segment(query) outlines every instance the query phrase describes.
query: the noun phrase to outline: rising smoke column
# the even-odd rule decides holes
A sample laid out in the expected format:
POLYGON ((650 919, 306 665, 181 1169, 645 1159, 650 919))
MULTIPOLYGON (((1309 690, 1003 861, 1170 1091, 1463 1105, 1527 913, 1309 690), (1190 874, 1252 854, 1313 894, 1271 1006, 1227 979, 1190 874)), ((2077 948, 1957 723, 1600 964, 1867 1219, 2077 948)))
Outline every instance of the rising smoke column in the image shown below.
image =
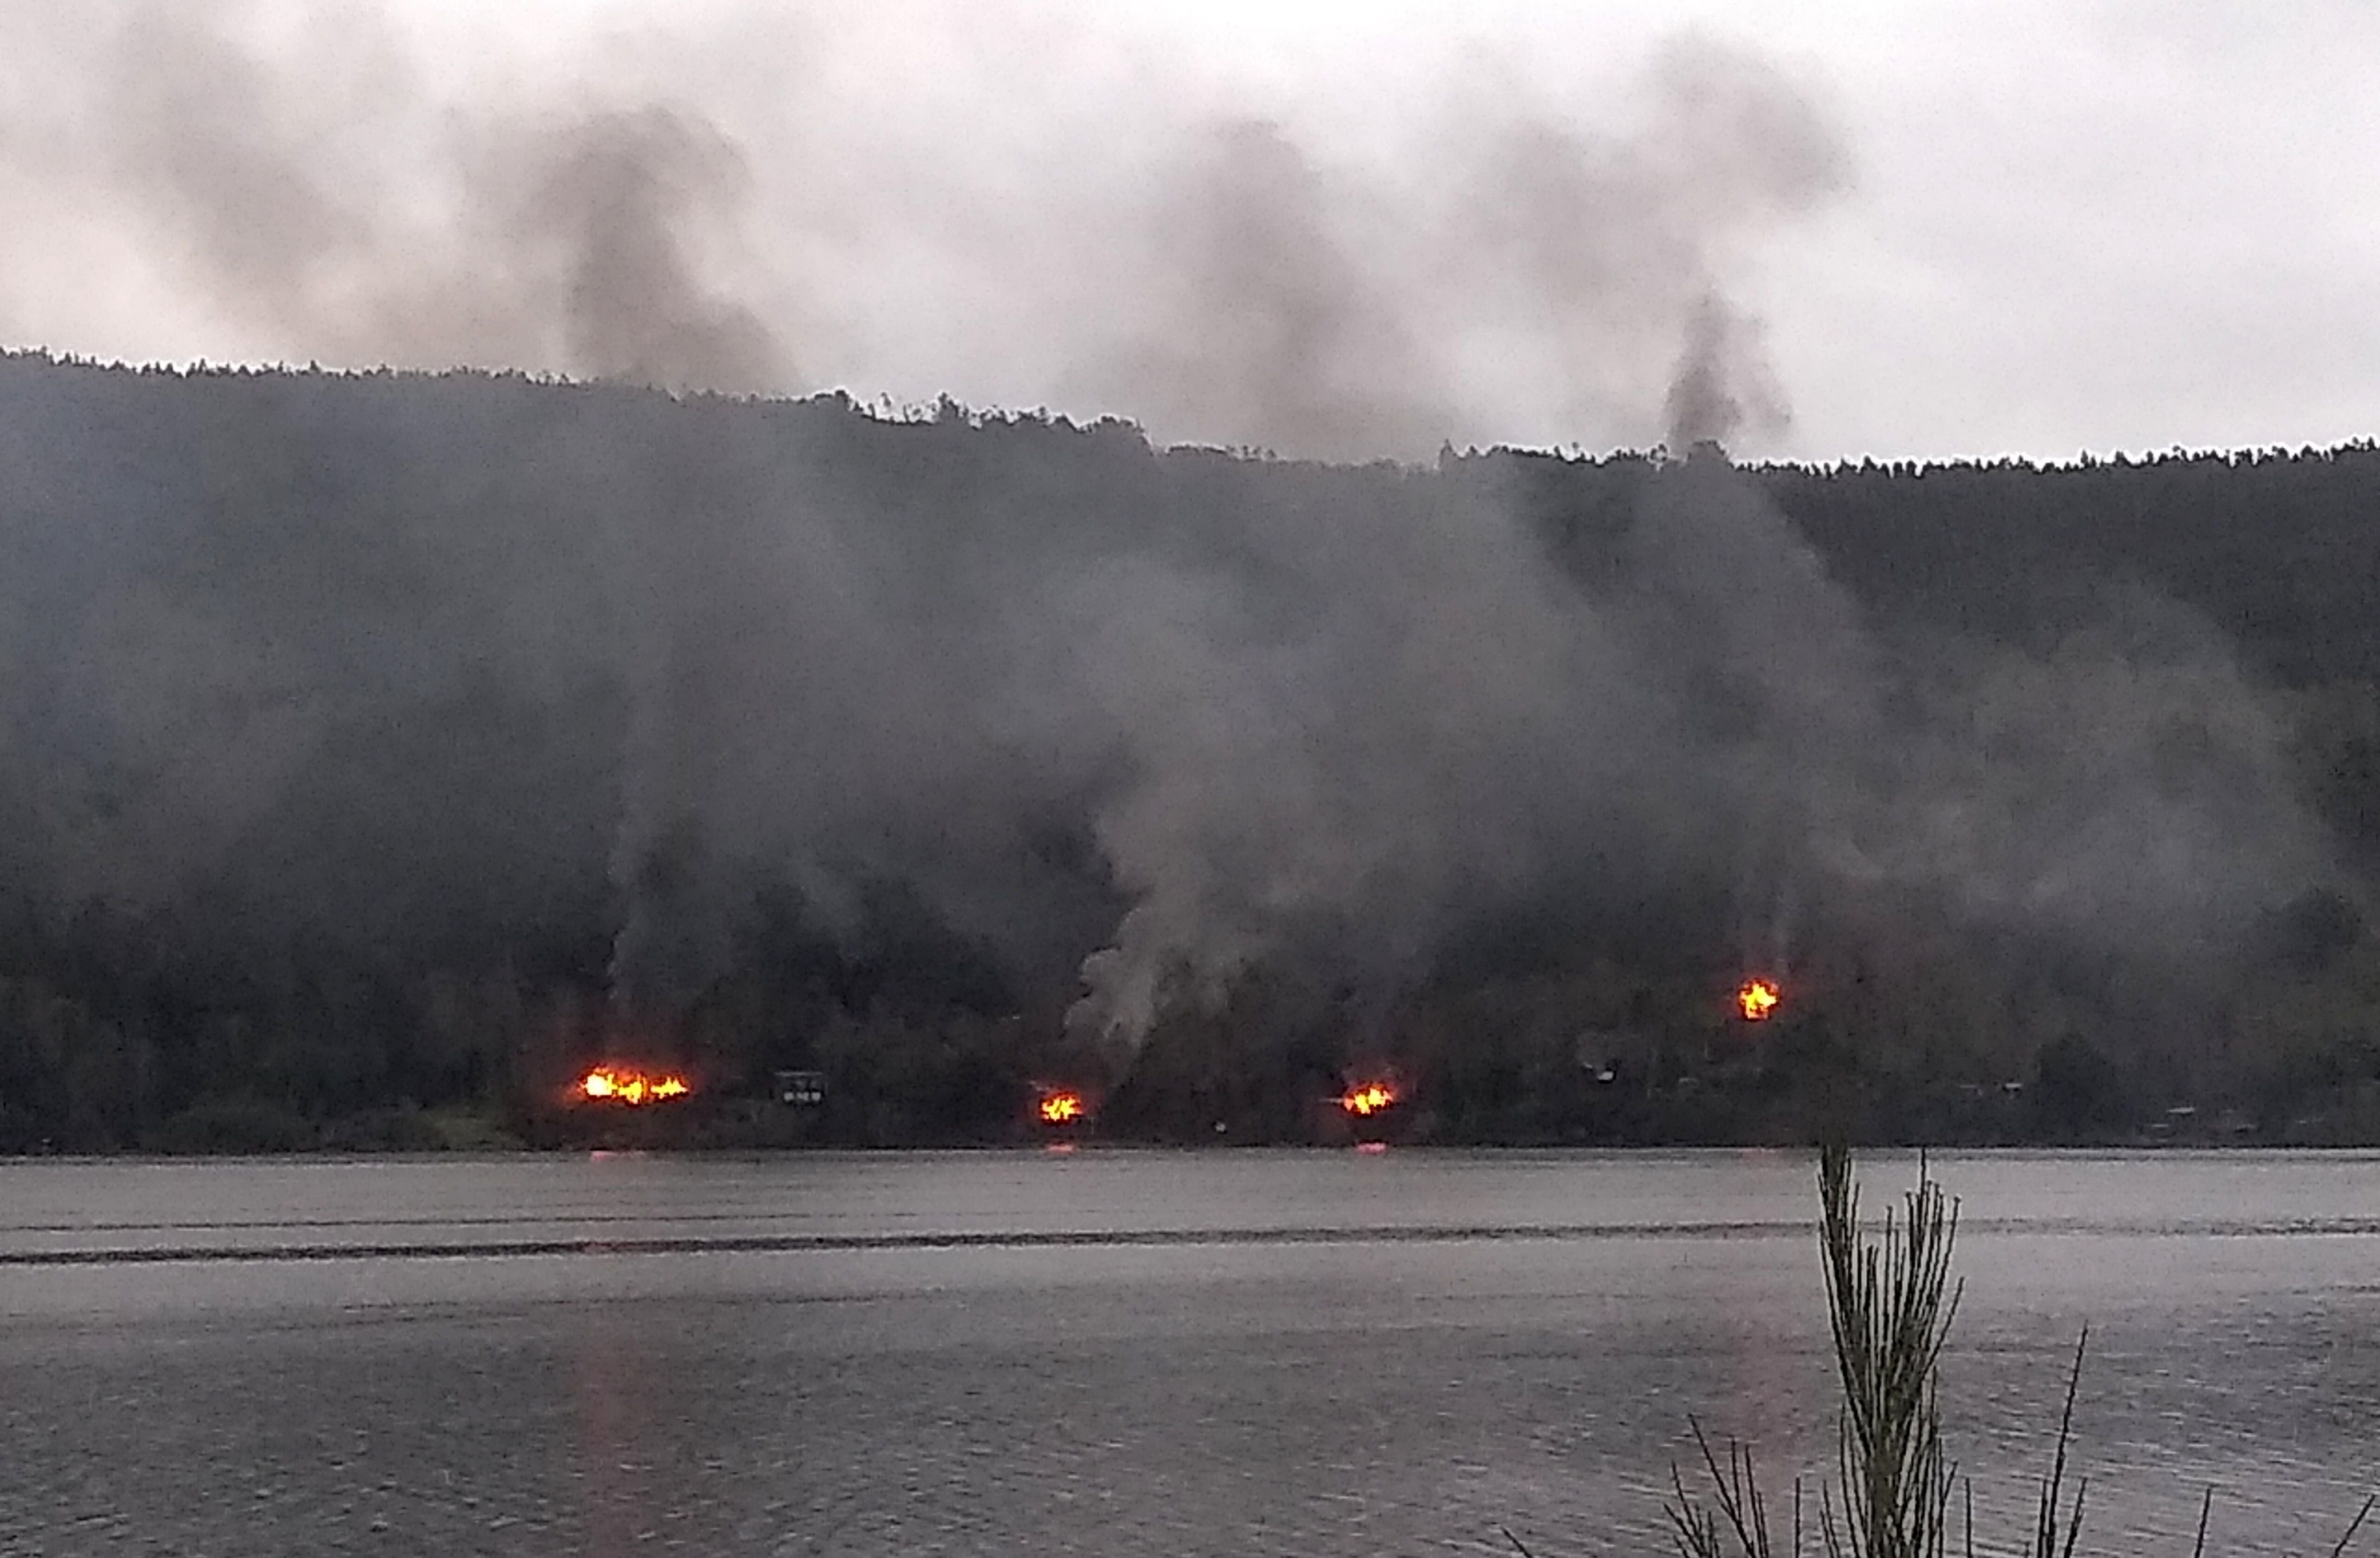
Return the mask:
POLYGON ((1425 322, 1396 271, 1396 249, 1415 240, 1410 209, 1386 231, 1365 231, 1355 214, 1380 197, 1348 173, 1324 170, 1279 123, 1253 120, 1221 126, 1195 140, 1192 155, 1162 178, 1163 198, 1153 216, 1144 336, 1090 371, 1094 388, 1177 437, 1223 445, 1264 447, 1311 458, 1360 459, 1425 449, 1460 430, 1420 337, 1425 322))
MULTIPOLYGON (((1591 425, 1626 421, 1678 331, 1735 319, 1721 284, 1732 250, 1839 185, 1843 155, 1802 92, 1756 58, 1690 39, 1657 57, 1632 128, 1606 135, 1508 96, 1450 102, 1437 144, 1415 144, 1399 167, 1323 158, 1285 124, 1248 116, 1168 126, 1155 154, 1152 199, 1095 213, 1111 263, 1050 320, 1099 395, 1175 433, 1341 457, 1427 451, 1446 437, 1495 434, 1444 353, 1451 334, 1530 338, 1553 322, 1562 392, 1591 425)), ((754 159, 694 103, 623 104, 586 91, 521 103, 440 103, 384 23, 267 43, 253 8, 127 0, 94 11, 79 41, 99 89, 59 111, 101 150, 71 170, 97 199, 161 239, 169 268, 225 311, 333 359, 511 362, 680 389, 763 390, 790 382, 787 355, 758 307, 723 288, 710 261, 756 215, 754 159)), ((1277 682, 1280 706, 1230 705, 1180 731, 1138 732, 1133 694, 1114 696, 1122 743, 1148 788, 1105 806, 1095 826, 1121 881, 1141 900, 1092 978, 1133 1015, 1108 1026, 1136 1033, 1154 1017, 1160 970, 1193 943, 1206 988, 1278 938, 1274 924, 1399 879, 1406 941, 1421 944, 1448 868, 1382 848, 1359 817, 1307 833, 1348 779, 1303 760, 1307 667, 1295 659, 1217 672, 1277 682), (1293 881, 1246 888, 1247 871, 1208 863, 1235 830, 1192 822, 1204 794, 1315 839, 1293 881), (1269 798, 1196 785, 1198 774, 1247 764, 1279 776, 1269 798)), ((621 651, 631 707, 612 875, 624 907, 613 974, 620 1000, 681 1005, 723 960, 729 848, 715 835, 721 766, 745 723, 721 691, 740 674, 710 618, 722 591, 748 591, 722 522, 694 505, 620 536, 621 651)), ((894 193, 869 209, 801 208, 821 230, 909 245, 917 225, 894 193)), ((1033 214, 1008 173, 953 202, 978 229, 1011 235, 1033 214)), ((978 248, 995 264, 1042 266, 1049 237, 978 248)), ((638 488, 665 511, 704 483, 689 469, 638 488)), ((1413 832, 1427 831, 1442 797, 1405 797, 1413 832)))
POLYGON ((1790 973, 1797 877, 1817 840, 1846 839, 1858 826, 1859 785, 1851 759, 1878 738, 1881 670, 1850 596, 1830 579, 1815 550, 1730 462, 1723 443, 1746 424, 1780 426, 1788 412, 1758 343, 1758 325, 1708 293, 1695 308, 1666 401, 1670 449, 1683 459, 1654 490, 1633 531, 1633 559, 1670 616, 1655 630, 1680 646, 1695 685, 1681 689, 1682 703, 1707 705, 1705 719, 1730 730, 1734 750, 1717 759, 1737 774, 1741 862, 1733 891, 1739 963, 1776 978, 1790 973))
POLYGON ((1691 900, 1697 882, 1730 884, 1737 953, 1773 969, 1790 958, 1797 915, 1828 916, 1834 935, 1889 936, 1894 913, 1980 934, 2012 933, 2157 970, 2204 969, 2258 917, 2328 877, 2328 849, 2291 788, 2285 722, 2241 674, 2222 637, 2172 602, 2110 597, 2104 620, 2040 653, 1879 636, 1796 526, 1713 440, 1759 391, 1737 388, 1745 332, 1706 309, 1679 354, 1672 438, 1686 452, 1654 467, 1608 584, 1572 581, 1510 512, 1413 474, 1374 473, 1360 520, 1274 511, 1238 569, 1114 580, 1082 654, 1100 717, 1118 725, 1133 775, 1097 812, 1098 840, 1133 903, 1111 942, 1086 962, 1074 1028, 1126 1054, 1174 1008, 1219 1008, 1247 970, 1280 963, 1411 984, 1476 915, 1578 895, 1615 904, 1691 900), (1285 578, 1295 610, 1266 610, 1285 578))
POLYGON ((225 915, 373 942, 373 927, 477 931, 477 904, 600 888, 606 858, 640 890, 621 970, 636 1008, 674 1008, 732 954, 733 908, 782 881, 865 956, 869 887, 898 887, 930 923, 998 949, 1050 1000, 1088 948, 1112 949, 1097 980, 1144 968, 1149 1019, 1223 995, 1250 969, 1404 990, 1484 924, 1724 947, 1727 889, 1746 867, 1797 882, 1809 933, 1852 950, 1908 923, 1934 935, 2005 927, 2087 961, 2208 967, 2239 927, 2323 878, 2322 840, 2292 792, 2287 724, 2240 672, 2221 634, 2168 603, 2113 592, 2061 638, 2034 647, 1905 637, 1864 628, 1748 472, 1718 459, 1621 464, 1642 501, 1606 554, 1571 574, 1466 460, 1436 471, 1308 466, 1152 450, 1127 428, 876 423, 834 402, 771 406, 490 380, 139 375, 5 362, 9 737, 20 838, 75 907, 125 881, 158 896, 212 875, 225 915), (623 719, 659 712, 628 767, 655 779, 621 830, 608 791, 623 719))
MULTIPOLYGON (((1427 116, 1406 162, 1366 160, 1262 106, 1170 117, 1080 232, 1050 232, 1036 214, 1073 171, 1062 157, 892 178, 866 157, 839 196, 786 199, 769 143, 734 136, 702 96, 549 88, 508 103, 443 103, 368 40, 254 42, 237 7, 101 5, 71 16, 20 1, 0 15, 35 42, 0 137, 15 190, 80 199, 140 236, 160 275, 288 355, 352 362, 496 362, 692 390, 789 384, 788 324, 722 250, 790 255, 783 290, 857 319, 800 266, 826 249, 856 283, 893 274, 934 331, 994 359, 1013 332, 1067 365, 1049 380, 1183 436, 1346 457, 1428 453, 1443 437, 1670 440, 1613 585, 1582 586, 1502 505, 1422 470, 1333 471, 1154 453, 1132 433, 874 426, 820 408, 839 430, 801 445, 758 408, 699 402, 629 415, 557 392, 540 416, 601 429, 600 479, 570 489, 600 537, 605 610, 588 654, 629 688, 620 816, 608 858, 623 916, 614 972, 625 1002, 674 1009, 723 965, 745 872, 786 876, 843 929, 869 881, 897 881, 954 926, 991 937, 1103 914, 1076 1023, 1129 1047, 1174 1004, 1216 1000, 1268 960, 1412 971, 1478 917, 1603 887, 1621 903, 1678 879, 1747 880, 1751 917, 1776 913, 1768 882, 1902 892, 1968 916, 2160 944, 2207 936, 2317 868, 2270 719, 2215 640, 2148 630, 1938 664, 1872 635, 1750 476, 1700 443, 1756 438, 1783 414, 1736 279, 1745 252, 1841 188, 1847 155, 1806 95, 1756 58, 1693 40, 1663 53, 1617 127, 1518 95, 1427 116), (1004 466, 978 453, 1047 436, 1048 448, 1004 466), (919 223, 918 187, 953 214, 919 223)), ((233 839, 304 767, 333 717, 312 694, 347 671, 342 658, 242 638, 215 578, 158 603, 130 569, 91 620, 65 707, 120 709, 128 753, 166 755, 158 837, 233 839), (246 747, 176 721, 226 706, 254 712, 246 747)), ((96 805, 88 832, 134 865, 153 858, 96 805)), ((328 587, 289 616, 348 621, 356 605, 328 587)), ((443 555, 431 574, 462 595, 477 575, 443 555)), ((557 553, 524 540, 516 588, 557 553)))
MULTIPOLYGON (((1621 344, 1626 332, 1674 330, 1667 405, 1673 450, 1699 452, 1663 484, 1638 528, 1639 598, 1615 606, 1566 595, 1534 543, 1495 510, 1437 511, 1396 535, 1340 537, 1370 557, 1320 562, 1318 585, 1357 582, 1389 635, 1378 659, 1343 659, 1346 645, 1287 646, 1259 664, 1215 668, 1194 644, 1166 643, 1146 658, 1198 688, 1246 688, 1254 695, 1202 702, 1187 691, 1160 700, 1167 717, 1140 755, 1145 778, 1099 815, 1100 842, 1135 901, 1111 944, 1087 959, 1071 1027, 1129 1052, 1177 992, 1215 1007, 1242 969, 1329 921, 1366 924, 1366 963, 1418 965, 1466 904, 1538 885, 1579 852, 1561 818, 1541 813, 1526 789, 1538 781, 1640 817, 1648 836, 1667 836, 1657 773, 1684 767, 1639 683, 1658 683, 1666 639, 1701 646, 1703 670, 1749 708, 1755 728, 1735 733, 1771 754, 1742 789, 1775 796, 1776 755, 1800 773, 1809 755, 1848 740, 1864 697, 1855 624, 1806 545, 1729 469, 1715 441, 1748 423, 1781 427, 1786 415, 1752 320, 1723 293, 1719 273, 1732 243, 1840 187, 1845 156, 1816 110, 1761 63, 1695 42, 1663 56, 1650 121, 1635 138, 1599 143, 1530 119, 1486 130, 1497 173, 1464 182, 1418 252, 1361 269, 1328 239, 1321 184, 1267 126, 1237 131, 1210 213, 1213 250, 1230 264, 1206 274, 1200 302, 1255 339, 1248 407, 1273 410, 1269 429, 1333 450, 1344 442, 1331 411, 1390 438, 1414 409, 1351 398, 1390 359, 1416 360, 1393 297, 1412 274, 1435 274, 1484 295, 1540 299, 1580 356, 1621 344), (1410 706, 1433 711, 1437 723, 1364 722, 1364 714, 1410 706), (1492 723, 1443 718, 1460 707, 1492 723)), ((1241 632, 1197 602, 1194 638, 1228 642, 1241 632)), ((1576 387, 1597 377, 1584 364, 1567 374, 1576 387)))
POLYGON ((703 278, 697 238, 707 232, 734 231, 751 190, 741 150, 701 116, 677 105, 591 112, 534 136, 516 221, 504 223, 540 261, 539 272, 562 277, 567 359, 581 373, 673 389, 745 393, 783 392, 795 381, 775 333, 752 308, 713 288, 703 278))
POLYGON ((1075 377, 1100 405, 1146 417, 1159 436, 1322 459, 1423 458, 1444 442, 1614 439, 1641 443, 1659 435, 1662 393, 1724 396, 1724 404, 1669 408, 1669 422, 1702 438, 1779 432, 1787 420, 1783 398, 1762 356, 1759 323, 1732 294, 1731 274, 1753 248, 1839 196, 1849 186, 1849 151, 1812 92, 1759 57, 1694 34, 1670 41, 1599 115, 1545 102, 1502 77, 1450 76, 1440 103, 1418 108, 1391 160, 1355 159, 1271 118, 1193 128, 1153 173, 1148 212, 1120 228, 1113 245, 1137 262, 1095 284, 1118 340, 1092 334, 1075 377), (1689 337, 1715 378, 1671 373, 1689 337))
POLYGON ((686 389, 782 392, 797 387, 774 328, 714 282, 714 260, 736 247, 753 190, 740 150, 691 103, 614 101, 586 90, 495 102, 448 102, 431 88, 389 19, 366 4, 276 30, 266 8, 238 0, 99 0, 64 14, 35 0, 0 0, 0 45, 14 44, 23 86, 0 118, 0 198, 40 203, 67 244, 128 245, 167 287, 277 354, 355 365, 513 367, 686 389))
MULTIPOLYGON (((127 339, 78 278, 103 272, 174 324, 169 351, 363 367, 479 365, 746 393, 820 382, 1138 417, 1159 437, 1339 459, 1426 458, 1445 441, 1649 441, 1681 335, 1729 286, 1742 256, 1842 187, 1848 156, 1806 90, 1755 55, 1691 35, 1659 48, 1635 80, 1579 87, 1577 102, 1457 66, 1377 144, 1347 145, 1249 88, 1108 66, 1021 85, 996 65, 1014 42, 974 12, 928 6, 906 14, 924 42, 805 6, 720 33, 656 36, 640 70, 565 50, 560 63, 493 62, 485 79, 432 70, 395 18, 364 3, 296 21, 258 0, 100 0, 73 9, 0 0, 0 70, 12 68, 0 136, 0 318, 53 319, 52 345, 86 332, 127 339), (753 58, 775 58, 803 90, 756 98, 737 82, 753 58), (887 71, 874 51, 937 48, 937 71, 887 71), (937 117, 980 133, 936 139, 914 127, 937 117)), ((1092 28, 1071 57, 1102 55, 1092 28)))

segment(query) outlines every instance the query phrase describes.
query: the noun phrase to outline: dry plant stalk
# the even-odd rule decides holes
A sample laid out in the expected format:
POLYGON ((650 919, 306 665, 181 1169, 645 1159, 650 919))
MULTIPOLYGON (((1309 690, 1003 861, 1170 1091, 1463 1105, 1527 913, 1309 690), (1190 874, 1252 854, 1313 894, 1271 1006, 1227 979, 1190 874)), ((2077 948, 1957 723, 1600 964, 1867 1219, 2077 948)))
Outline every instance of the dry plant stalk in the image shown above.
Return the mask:
POLYGON ((1906 1194, 1900 1218, 1888 1214, 1876 1242, 1864 1242, 1858 1230, 1859 1195, 1848 1149, 1831 1145, 1821 1158, 1821 1238, 1834 1348, 1844 1396, 1839 1434, 1840 1520, 1833 1510, 1834 1495, 1822 1496, 1820 1531, 1829 1558, 1941 1558, 1953 1479, 1943 1449, 1936 1382, 1939 1357, 1961 1292, 1949 1278, 1956 1228, 1956 1206, 1922 1165, 1919 1184, 1906 1194))
MULTIPOLYGON (((1861 1238, 1857 1189, 1847 1147, 1830 1146, 1820 1154, 1821 1250, 1841 1395, 1836 1481, 1820 1487, 1818 1530, 1825 1558, 1944 1558, 1954 1469, 1944 1452, 1937 1389, 1938 1361, 1963 1289, 1949 1274, 1957 1228, 1957 1203, 1946 1195, 1921 1157, 1920 1178, 1872 1242, 1861 1238)), ((1723 1461, 1696 1420, 1688 1419, 1710 1482, 1710 1505, 1698 1501, 1672 1463, 1673 1499, 1664 1504, 1678 1558, 1774 1558, 1768 1516, 1749 1447, 1730 1440, 1723 1461)), ((2022 1558, 2074 1558, 2089 1481, 2079 1478, 2066 1496, 2074 1411, 2090 1333, 2084 1328, 2073 1352, 2052 1463, 2039 1483, 2034 1528, 2022 1558)), ((2341 1558, 2380 1499, 2379 1493, 2366 1502, 2329 1557, 2341 1558)), ((2202 1502, 2192 1558, 2204 1558, 2214 1489, 2202 1502)), ((1794 1481, 1791 1558, 1801 1558, 1802 1483, 1794 1481)), ((1965 1501, 1965 1558, 1975 1552, 1972 1487, 1965 1501)))
MULTIPOLYGON (((1873 1244, 1862 1240, 1858 1196, 1849 1149, 1834 1145, 1822 1152, 1820 1245, 1843 1404, 1840 1419, 1838 1482, 1820 1492, 1819 1533, 1828 1558, 1942 1558, 1953 1471, 1943 1452, 1936 1378, 1939 1356, 1961 1295, 1949 1277, 1957 1207, 1925 1170, 1873 1244)), ((1730 1442, 1724 1468, 1697 1422, 1693 1428, 1712 1484, 1715 1510, 1694 1500, 1673 1466, 1674 1500, 1666 1507, 1680 1558, 1773 1558, 1767 1512, 1748 1449, 1730 1442)), ((1799 1558, 1801 1487, 1796 1480, 1792 1553, 1799 1558)))

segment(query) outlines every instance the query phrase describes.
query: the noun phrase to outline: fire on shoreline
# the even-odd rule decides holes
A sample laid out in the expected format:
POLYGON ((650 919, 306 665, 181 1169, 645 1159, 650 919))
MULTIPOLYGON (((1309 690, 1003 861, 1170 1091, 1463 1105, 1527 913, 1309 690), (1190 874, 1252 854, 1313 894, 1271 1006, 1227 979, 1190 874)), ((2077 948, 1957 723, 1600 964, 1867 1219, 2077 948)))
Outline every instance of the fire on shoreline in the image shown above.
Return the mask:
POLYGON ((1348 1114, 1359 1117, 1368 1117, 1394 1106, 1399 1101, 1399 1095, 1393 1086, 1384 1081, 1371 1081, 1350 1086, 1339 1098, 1340 1106, 1348 1114))
POLYGON ((600 1066, 589 1070, 577 1083, 574 1091, 579 1098, 591 1102, 638 1106, 687 1096, 694 1090, 683 1075, 674 1072, 649 1072, 633 1067, 600 1066))
POLYGON ((1745 980, 1735 993, 1735 1003, 1739 1014, 1747 1023, 1767 1021, 1780 1003, 1781 996, 1778 984, 1763 976, 1745 980))
POLYGON ((1086 1102, 1081 1094, 1071 1090, 1059 1089, 1043 1092, 1036 1108, 1038 1119, 1048 1126, 1062 1126, 1078 1123, 1087 1117, 1086 1102))

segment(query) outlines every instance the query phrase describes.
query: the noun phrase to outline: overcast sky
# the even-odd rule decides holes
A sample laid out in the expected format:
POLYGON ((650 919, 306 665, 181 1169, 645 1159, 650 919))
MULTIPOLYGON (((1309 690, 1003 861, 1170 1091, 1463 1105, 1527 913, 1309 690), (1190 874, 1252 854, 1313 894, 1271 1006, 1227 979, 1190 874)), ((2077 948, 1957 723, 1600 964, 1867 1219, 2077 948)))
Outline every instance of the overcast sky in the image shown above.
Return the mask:
MULTIPOLYGON (((1090 283, 1120 190, 1169 163, 1166 139, 1184 127, 1263 118, 1324 172, 1409 163, 1454 103, 1512 101, 1585 134, 1621 136, 1648 63, 1685 35, 1773 66, 1841 144, 1849 175, 1826 196, 1713 238, 1704 257, 1736 309, 1765 327, 1767 366, 1792 416, 1743 437, 1749 453, 1803 458, 2025 454, 2338 441, 2380 431, 2380 6, 2358 0, 2228 4, 2000 0, 1973 4, 1438 0, 895 0, 871 6, 601 0, 389 0, 379 44, 407 54, 404 92, 440 108, 572 101, 686 105, 716 127, 750 186, 710 275, 783 342, 783 388, 1124 412, 1166 430, 1164 413, 1076 370, 1064 293, 1090 283)), ((0 0, 16 65, 0 136, 0 337, 99 356, 352 361, 373 355, 371 336, 225 302, 176 263, 152 211, 126 217, 105 180, 55 171, 74 161, 61 136, 100 137, 115 110, 94 84, 95 117, 56 108, 107 56, 57 40, 49 0, 0 0)), ((368 31, 358 6, 285 4, 237 21, 242 46, 315 88, 345 69, 354 79, 300 115, 261 106, 310 145, 335 139, 343 91, 368 125, 382 71, 359 69, 332 34, 368 31)), ((1658 404, 1636 416, 1554 408, 1513 347, 1463 348, 1464 433, 1601 447, 1658 435, 1658 404)))

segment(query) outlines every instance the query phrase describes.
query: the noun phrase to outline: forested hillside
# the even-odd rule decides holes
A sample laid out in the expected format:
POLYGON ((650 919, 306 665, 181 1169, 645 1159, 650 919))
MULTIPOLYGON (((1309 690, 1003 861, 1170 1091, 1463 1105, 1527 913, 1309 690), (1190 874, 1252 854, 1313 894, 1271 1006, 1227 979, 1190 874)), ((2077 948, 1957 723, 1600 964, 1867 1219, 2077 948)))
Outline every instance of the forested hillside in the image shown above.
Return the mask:
POLYGON ((2380 630, 2367 603, 2380 548, 2380 451, 2170 456, 2143 463, 1737 469, 1709 448, 1684 459, 1446 453, 1433 468, 1328 466, 1149 445, 1134 427, 966 415, 883 419, 838 398, 755 403, 495 376, 140 371, 0 358, 0 1150, 430 1145, 560 1138, 567 1081, 595 1057, 666 1059, 699 1080, 680 1140, 880 1142, 1005 1141, 1024 1130, 1037 1082, 1084 1087, 1113 1136, 1304 1141, 1344 1130, 1325 1102, 1359 1077, 1395 1078, 1408 1137, 1490 1141, 1767 1141, 1838 1128, 1875 1140, 2380 1140, 2380 630), (795 1067, 827 1074, 822 1106, 779 1108, 771 1078, 795 1067), (1744 1023, 1730 995, 1751 974, 1779 981, 1779 1011, 1744 1023))

